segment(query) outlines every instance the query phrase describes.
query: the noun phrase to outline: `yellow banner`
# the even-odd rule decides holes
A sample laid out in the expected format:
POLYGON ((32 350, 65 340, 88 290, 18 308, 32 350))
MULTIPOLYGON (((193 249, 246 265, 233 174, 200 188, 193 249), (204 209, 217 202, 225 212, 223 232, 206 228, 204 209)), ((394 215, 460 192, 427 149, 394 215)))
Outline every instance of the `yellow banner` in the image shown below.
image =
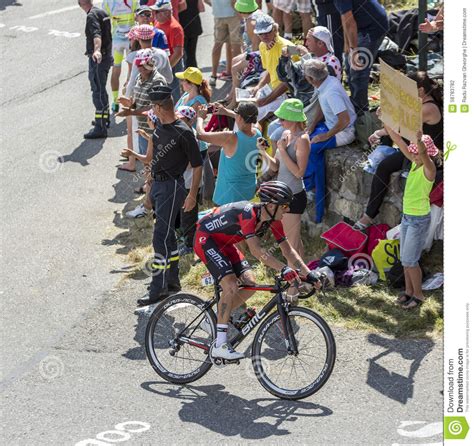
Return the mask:
POLYGON ((422 102, 418 95, 418 90, 416 82, 388 65, 381 60, 381 72, 380 77, 382 121, 402 136, 412 141, 416 141, 416 132, 422 128, 422 102))

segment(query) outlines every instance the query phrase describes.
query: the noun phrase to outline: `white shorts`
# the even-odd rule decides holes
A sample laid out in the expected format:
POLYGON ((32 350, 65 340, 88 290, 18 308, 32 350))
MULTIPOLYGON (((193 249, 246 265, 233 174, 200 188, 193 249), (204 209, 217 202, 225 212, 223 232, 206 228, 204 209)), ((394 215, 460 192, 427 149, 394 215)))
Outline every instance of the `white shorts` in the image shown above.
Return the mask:
POLYGON ((312 12, 310 0, 273 0, 274 7, 286 13, 292 13, 296 3, 296 8, 297 12, 302 13, 310 13, 312 12))

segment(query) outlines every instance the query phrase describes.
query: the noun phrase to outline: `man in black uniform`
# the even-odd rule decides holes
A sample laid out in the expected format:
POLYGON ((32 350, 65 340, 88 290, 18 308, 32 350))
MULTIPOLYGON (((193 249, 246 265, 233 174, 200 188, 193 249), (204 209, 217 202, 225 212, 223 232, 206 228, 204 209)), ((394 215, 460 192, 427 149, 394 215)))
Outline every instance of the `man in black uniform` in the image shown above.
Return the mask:
POLYGON ((148 135, 144 130, 139 130, 140 135, 148 140, 148 148, 145 156, 132 151, 128 152, 144 163, 150 165, 153 182, 151 187, 150 196, 156 217, 153 236, 154 260, 152 267, 153 273, 148 295, 138 300, 138 305, 142 306, 155 303, 165 298, 171 293, 180 291, 179 270, 179 257, 174 226, 178 212, 183 208, 185 212, 189 212, 195 207, 202 174, 202 160, 199 148, 199 144, 192 130, 176 116, 172 96, 172 89, 167 86, 160 86, 149 93, 149 97, 153 104, 153 110, 158 119, 153 135, 148 135), (186 191, 183 175, 189 162, 193 170, 192 184, 188 194, 186 191))
POLYGON ((106 126, 109 120, 109 102, 106 88, 108 73, 113 62, 112 53, 112 42, 110 18, 105 11, 93 6, 92 0, 78 0, 78 4, 87 14, 85 33, 86 35, 86 54, 89 58, 89 72, 88 74, 92 92, 92 98, 95 109, 95 119, 94 128, 84 135, 85 139, 107 138, 107 130, 106 126))

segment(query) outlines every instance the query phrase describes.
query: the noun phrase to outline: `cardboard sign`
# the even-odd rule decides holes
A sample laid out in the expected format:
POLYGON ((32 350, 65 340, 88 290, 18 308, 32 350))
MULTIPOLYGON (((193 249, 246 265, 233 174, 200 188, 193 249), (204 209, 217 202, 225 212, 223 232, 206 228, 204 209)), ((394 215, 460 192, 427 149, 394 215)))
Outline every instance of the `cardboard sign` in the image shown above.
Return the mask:
POLYGON ((418 95, 418 88, 416 82, 390 66, 381 60, 380 66, 381 72, 380 79, 381 97, 382 121, 403 137, 416 142, 416 132, 422 128, 422 102, 418 95))

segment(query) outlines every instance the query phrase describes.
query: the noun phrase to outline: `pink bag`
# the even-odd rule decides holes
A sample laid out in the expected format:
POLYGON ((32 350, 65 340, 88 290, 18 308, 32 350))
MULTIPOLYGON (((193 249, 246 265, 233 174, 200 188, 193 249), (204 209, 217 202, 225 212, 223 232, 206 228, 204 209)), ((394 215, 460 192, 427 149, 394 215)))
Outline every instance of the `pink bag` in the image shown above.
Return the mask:
POLYGON ((373 250, 374 250, 380 240, 383 240, 387 238, 386 234, 390 229, 389 225, 385 224, 379 224, 377 225, 373 225, 368 227, 365 231, 368 237, 366 252, 367 254, 371 255, 373 250))
POLYGON ((354 254, 364 252, 367 241, 367 235, 362 232, 355 229, 345 222, 339 222, 321 235, 321 238, 326 241, 328 248, 332 249, 336 248, 342 251, 346 257, 350 257, 354 254))

